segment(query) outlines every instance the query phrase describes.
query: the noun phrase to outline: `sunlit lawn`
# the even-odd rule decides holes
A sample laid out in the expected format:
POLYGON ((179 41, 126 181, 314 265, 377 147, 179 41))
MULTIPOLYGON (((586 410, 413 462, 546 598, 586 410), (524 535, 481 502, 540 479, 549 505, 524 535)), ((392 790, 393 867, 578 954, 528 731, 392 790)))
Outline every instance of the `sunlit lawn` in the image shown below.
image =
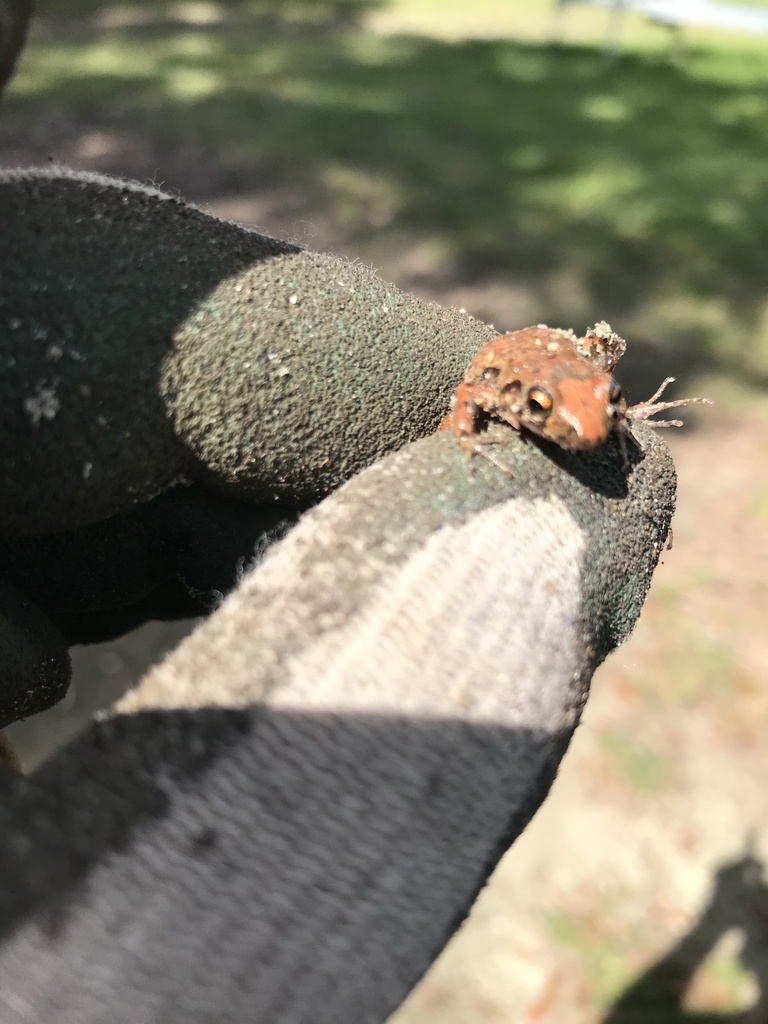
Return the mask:
POLYGON ((396 4, 244 3, 88 7, 70 0, 35 32, 3 114, 23 128, 25 110, 46 99, 109 124, 110 116, 167 138, 202 137, 225 159, 256 167, 264 162, 301 175, 306 194, 360 236, 419 238, 432 245, 437 263, 459 279, 481 275, 523 283, 551 319, 579 323, 600 314, 647 338, 663 337, 693 365, 751 376, 764 385, 768 367, 768 40, 689 33, 683 56, 671 57, 665 30, 627 19, 619 60, 605 60, 601 50, 605 14, 571 7, 558 24, 563 43, 551 44, 555 11, 546 3, 421 0, 396 4), (340 6, 365 14, 369 21, 338 18, 340 6), (85 10, 80 23, 62 18, 72 10, 85 10))

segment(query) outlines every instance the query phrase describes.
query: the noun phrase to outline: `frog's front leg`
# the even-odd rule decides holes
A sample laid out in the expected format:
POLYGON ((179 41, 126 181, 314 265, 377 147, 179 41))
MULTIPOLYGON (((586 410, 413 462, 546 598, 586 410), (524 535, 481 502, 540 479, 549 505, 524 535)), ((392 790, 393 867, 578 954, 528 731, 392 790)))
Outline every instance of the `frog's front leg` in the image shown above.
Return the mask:
POLYGON ((457 388, 453 402, 452 413, 441 423, 441 429, 451 426, 456 437, 463 448, 471 452, 480 451, 484 445, 499 443, 494 439, 485 440, 482 436, 480 428, 485 418, 493 416, 508 423, 516 429, 520 429, 520 419, 508 406, 500 404, 498 388, 482 382, 462 383, 457 388))
POLYGON ((439 430, 451 427, 459 443, 471 458, 475 454, 481 454, 509 476, 510 469, 495 457, 491 447, 500 443, 498 438, 486 436, 481 430, 482 422, 491 415, 508 423, 516 429, 520 429, 520 420, 509 404, 499 403, 499 391, 497 387, 482 381, 462 382, 456 390, 451 412, 441 424, 439 430))
POLYGON ((654 420, 650 418, 659 412, 692 404, 713 404, 710 399, 700 398, 680 399, 672 401, 660 402, 656 401, 666 389, 669 384, 674 382, 675 377, 667 377, 649 399, 628 408, 626 414, 628 420, 637 422, 644 421, 647 425, 655 428, 670 427, 681 427, 684 423, 680 420, 654 420))
POLYGON ((645 422, 648 427, 659 428, 682 427, 684 422, 678 419, 656 420, 650 418, 659 412, 694 404, 713 404, 709 399, 701 398, 680 399, 666 402, 657 401, 669 384, 674 382, 675 378, 667 376, 649 399, 627 408, 623 416, 615 421, 615 427, 623 459, 623 467, 626 473, 631 465, 628 453, 627 440, 631 441, 642 455, 645 447, 632 430, 634 423, 645 422))

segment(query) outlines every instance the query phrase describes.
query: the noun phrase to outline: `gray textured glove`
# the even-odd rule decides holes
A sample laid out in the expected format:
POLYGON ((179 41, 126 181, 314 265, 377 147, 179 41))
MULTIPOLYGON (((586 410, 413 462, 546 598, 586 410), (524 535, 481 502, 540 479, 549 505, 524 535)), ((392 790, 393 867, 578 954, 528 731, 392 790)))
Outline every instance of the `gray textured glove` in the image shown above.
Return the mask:
POLYGON ((630 630, 639 612, 673 512, 674 473, 664 444, 639 427, 646 453, 625 475, 615 444, 572 456, 499 426, 512 479, 479 457, 470 465, 450 433, 431 435, 471 354, 492 335, 485 325, 402 294, 361 267, 297 249, 212 218, 149 189, 55 171, 6 174, 0 178, 0 338, 6 363, 0 421, 7 640, 0 652, 18 689, 3 701, 8 715, 23 705, 22 692, 59 692, 66 683, 66 641, 90 629, 101 635, 179 598, 176 592, 212 594, 272 522, 320 500, 215 614, 117 708, 28 779, 10 780, 0 794, 0 1014, 3 1024, 280 1024, 380 1022, 397 1006, 457 926, 494 865, 545 797, 578 718, 594 668, 630 630), (12 639, 26 637, 23 665, 12 639))

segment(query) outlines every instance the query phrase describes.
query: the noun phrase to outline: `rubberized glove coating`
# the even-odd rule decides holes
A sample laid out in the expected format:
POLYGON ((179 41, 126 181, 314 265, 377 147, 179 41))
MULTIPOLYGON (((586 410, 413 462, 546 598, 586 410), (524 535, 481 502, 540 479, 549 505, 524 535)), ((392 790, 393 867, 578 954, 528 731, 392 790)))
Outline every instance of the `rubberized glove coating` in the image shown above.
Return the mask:
POLYGON ((675 475, 665 445, 648 430, 639 430, 646 450, 626 474, 615 443, 574 455, 495 425, 511 478, 480 457, 469 463, 450 432, 431 435, 469 358, 493 333, 486 325, 406 296, 361 267, 270 241, 141 187, 59 172, 25 172, 0 181, 0 222, 15 226, 0 254, 0 338, 8 367, 0 413, 1 516, 8 592, 29 615, 24 627, 39 657, 14 666, 14 646, 0 652, 29 690, 50 688, 66 663, 66 633, 118 629, 125 609, 161 611, 171 582, 209 597, 253 550, 264 527, 319 500, 214 614, 116 708, 27 779, 9 780, 0 793, 0 1013, 6 1024, 151 1024, 358 1024, 383 1020, 400 1003, 462 919, 492 868, 544 799, 578 719, 593 670, 636 620, 670 524, 675 475))

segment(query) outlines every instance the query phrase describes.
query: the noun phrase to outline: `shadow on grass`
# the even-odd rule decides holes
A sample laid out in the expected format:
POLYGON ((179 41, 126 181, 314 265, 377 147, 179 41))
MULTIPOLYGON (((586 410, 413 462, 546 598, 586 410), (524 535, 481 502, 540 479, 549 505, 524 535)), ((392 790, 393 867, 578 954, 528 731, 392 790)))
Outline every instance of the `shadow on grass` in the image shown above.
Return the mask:
POLYGON ((763 878, 764 866, 748 849, 742 857, 722 865, 716 874, 710 900, 697 923, 671 950, 626 990, 603 1020, 603 1024, 763 1024, 768 1018, 768 885, 763 878), (725 933, 737 927, 743 934, 743 944, 738 955, 739 966, 753 975, 759 990, 756 1002, 748 1010, 732 1013, 686 1010, 682 1005, 695 973, 725 933))
MULTIPOLYGON (((768 65, 760 51, 692 52, 683 66, 659 54, 625 54, 620 63, 605 64, 598 50, 487 39, 451 43, 423 37, 380 37, 365 29, 362 17, 376 0, 303 3, 248 2, 206 5, 107 7, 70 0, 80 17, 40 23, 1 114, 0 145, 21 136, 43 103, 53 103, 70 118, 71 132, 136 133, 152 141, 152 173, 189 193, 187 182, 162 155, 196 140, 190 162, 216 168, 216 194, 258 187, 266 193, 295 185, 288 217, 318 213, 343 227, 348 247, 426 245, 432 254, 420 286, 504 282, 523 288, 549 321, 582 327, 600 315, 639 338, 672 337, 671 371, 718 370, 765 388, 768 383, 768 205, 764 198, 768 157, 768 65)), ((650 341, 643 363, 653 370, 641 387, 655 386, 657 346, 650 341)), ((52 120, 50 148, 63 159, 71 153, 52 120)), ((134 167, 100 166, 136 174, 134 167)))

